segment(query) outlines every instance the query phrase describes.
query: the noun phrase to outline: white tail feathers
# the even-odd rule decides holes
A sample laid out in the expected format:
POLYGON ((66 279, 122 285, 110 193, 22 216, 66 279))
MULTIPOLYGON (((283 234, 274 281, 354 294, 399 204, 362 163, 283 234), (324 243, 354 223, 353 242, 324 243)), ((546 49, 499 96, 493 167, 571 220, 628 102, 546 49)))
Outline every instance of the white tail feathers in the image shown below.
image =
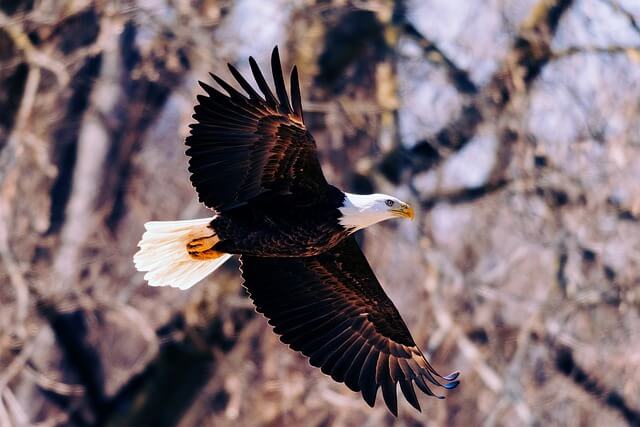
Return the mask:
POLYGON ((182 289, 188 289, 214 271, 230 258, 231 254, 220 254, 218 258, 200 259, 192 258, 187 249, 187 244, 196 239, 213 235, 213 231, 208 226, 212 218, 178 221, 162 221, 146 222, 145 227, 146 231, 138 245, 140 249, 134 256, 134 264, 138 271, 147 272, 144 277, 151 286, 170 286, 182 289))

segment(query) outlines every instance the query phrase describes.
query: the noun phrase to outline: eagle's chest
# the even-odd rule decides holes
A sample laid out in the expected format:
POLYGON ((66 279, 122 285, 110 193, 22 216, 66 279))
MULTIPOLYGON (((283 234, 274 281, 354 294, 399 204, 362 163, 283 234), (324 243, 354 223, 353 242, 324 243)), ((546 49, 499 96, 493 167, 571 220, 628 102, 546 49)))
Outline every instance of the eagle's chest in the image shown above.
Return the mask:
POLYGON ((212 224, 222 241, 216 246, 218 250, 230 253, 269 257, 296 257, 317 255, 330 249, 350 234, 340 225, 338 220, 339 212, 335 209, 318 206, 317 207, 299 208, 292 207, 276 212, 267 209, 259 211, 255 210, 228 216, 222 215, 216 218, 212 224))

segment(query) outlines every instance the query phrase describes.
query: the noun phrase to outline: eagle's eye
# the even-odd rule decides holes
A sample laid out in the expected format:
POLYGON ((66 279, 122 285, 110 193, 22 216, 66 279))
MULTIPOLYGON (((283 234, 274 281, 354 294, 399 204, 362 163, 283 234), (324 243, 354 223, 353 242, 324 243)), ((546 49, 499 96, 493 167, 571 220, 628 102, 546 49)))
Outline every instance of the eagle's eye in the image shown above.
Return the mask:
POLYGON ((389 199, 388 198, 385 202, 386 205, 390 207, 394 205, 394 201, 389 199))

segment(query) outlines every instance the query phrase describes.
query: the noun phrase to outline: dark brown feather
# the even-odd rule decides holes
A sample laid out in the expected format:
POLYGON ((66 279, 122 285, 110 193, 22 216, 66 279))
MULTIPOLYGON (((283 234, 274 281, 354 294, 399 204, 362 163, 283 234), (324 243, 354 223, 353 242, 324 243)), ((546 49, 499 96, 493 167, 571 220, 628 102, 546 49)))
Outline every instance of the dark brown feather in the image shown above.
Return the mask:
POLYGON ((277 108, 278 103, 264 77, 257 63, 253 57, 250 57, 249 60, 250 66, 255 80, 263 94, 268 105, 273 108, 277 108))
POLYGON ((242 256, 242 269, 246 287, 259 312, 264 314, 284 342, 310 358, 310 363, 339 382, 345 382, 350 389, 361 392, 364 399, 371 407, 375 402, 377 390, 381 386, 384 400, 392 414, 397 415, 397 383, 410 404, 419 410, 420 408, 412 383, 427 395, 435 395, 425 381, 446 388, 457 386, 456 374, 443 378, 432 368, 416 345, 398 312, 384 292, 353 237, 349 237, 332 249, 320 255, 301 258, 271 258, 242 256), (442 385, 437 378, 441 378, 449 382, 442 385))
POLYGON ((421 411, 420 405, 411 381, 406 380, 401 378, 398 382, 403 393, 408 402, 415 408, 419 411, 421 411))
POLYGON ((230 71, 248 97, 218 76, 212 74, 212 78, 219 84, 226 94, 200 81, 200 84, 208 96, 199 95, 193 118, 198 122, 191 125, 191 133, 186 142, 192 183, 197 190, 200 201, 207 206, 220 212, 224 212, 247 203, 259 196, 297 194, 311 194, 321 199, 328 187, 318 160, 315 142, 303 124, 298 80, 292 88, 294 110, 291 105, 285 86, 277 49, 272 54, 272 68, 277 96, 274 96, 256 62, 251 57, 250 65, 257 84, 263 96, 259 94, 233 66, 229 65, 230 71))
POLYGON ((372 347, 362 367, 359 377, 359 381, 362 391, 363 398, 368 405, 372 407, 374 406, 379 385, 376 381, 375 372, 378 357, 381 354, 372 347))
POLYGON ((292 70, 290 80, 291 96, 293 108, 294 112, 299 119, 304 122, 303 112, 302 105, 300 87, 297 69, 295 65, 292 70))
POLYGON ((228 63, 228 68, 236 80, 241 86, 249 96, 250 100, 255 101, 262 100, 262 99, 249 83, 244 78, 238 70, 232 65, 228 63))
POLYGON ((277 45, 272 52, 271 60, 272 68, 272 73, 274 80, 275 87, 279 102, 279 110, 284 114, 291 114, 292 112, 288 96, 286 91, 282 69, 277 45))
POLYGON ((229 95, 232 99, 238 102, 242 103, 247 98, 218 76, 210 72, 210 75, 229 95))

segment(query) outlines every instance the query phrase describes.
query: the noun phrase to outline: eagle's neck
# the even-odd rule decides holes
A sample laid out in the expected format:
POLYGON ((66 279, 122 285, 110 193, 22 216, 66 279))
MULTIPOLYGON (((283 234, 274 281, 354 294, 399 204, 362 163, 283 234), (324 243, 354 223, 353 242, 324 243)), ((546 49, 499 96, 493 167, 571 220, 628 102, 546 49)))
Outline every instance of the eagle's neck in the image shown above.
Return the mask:
POLYGON ((338 209, 342 215, 339 218, 339 223, 350 232, 354 232, 379 222, 392 218, 394 216, 385 207, 384 202, 380 199, 384 200, 384 195, 377 194, 361 195, 348 193, 344 193, 344 199, 341 206, 338 209))

